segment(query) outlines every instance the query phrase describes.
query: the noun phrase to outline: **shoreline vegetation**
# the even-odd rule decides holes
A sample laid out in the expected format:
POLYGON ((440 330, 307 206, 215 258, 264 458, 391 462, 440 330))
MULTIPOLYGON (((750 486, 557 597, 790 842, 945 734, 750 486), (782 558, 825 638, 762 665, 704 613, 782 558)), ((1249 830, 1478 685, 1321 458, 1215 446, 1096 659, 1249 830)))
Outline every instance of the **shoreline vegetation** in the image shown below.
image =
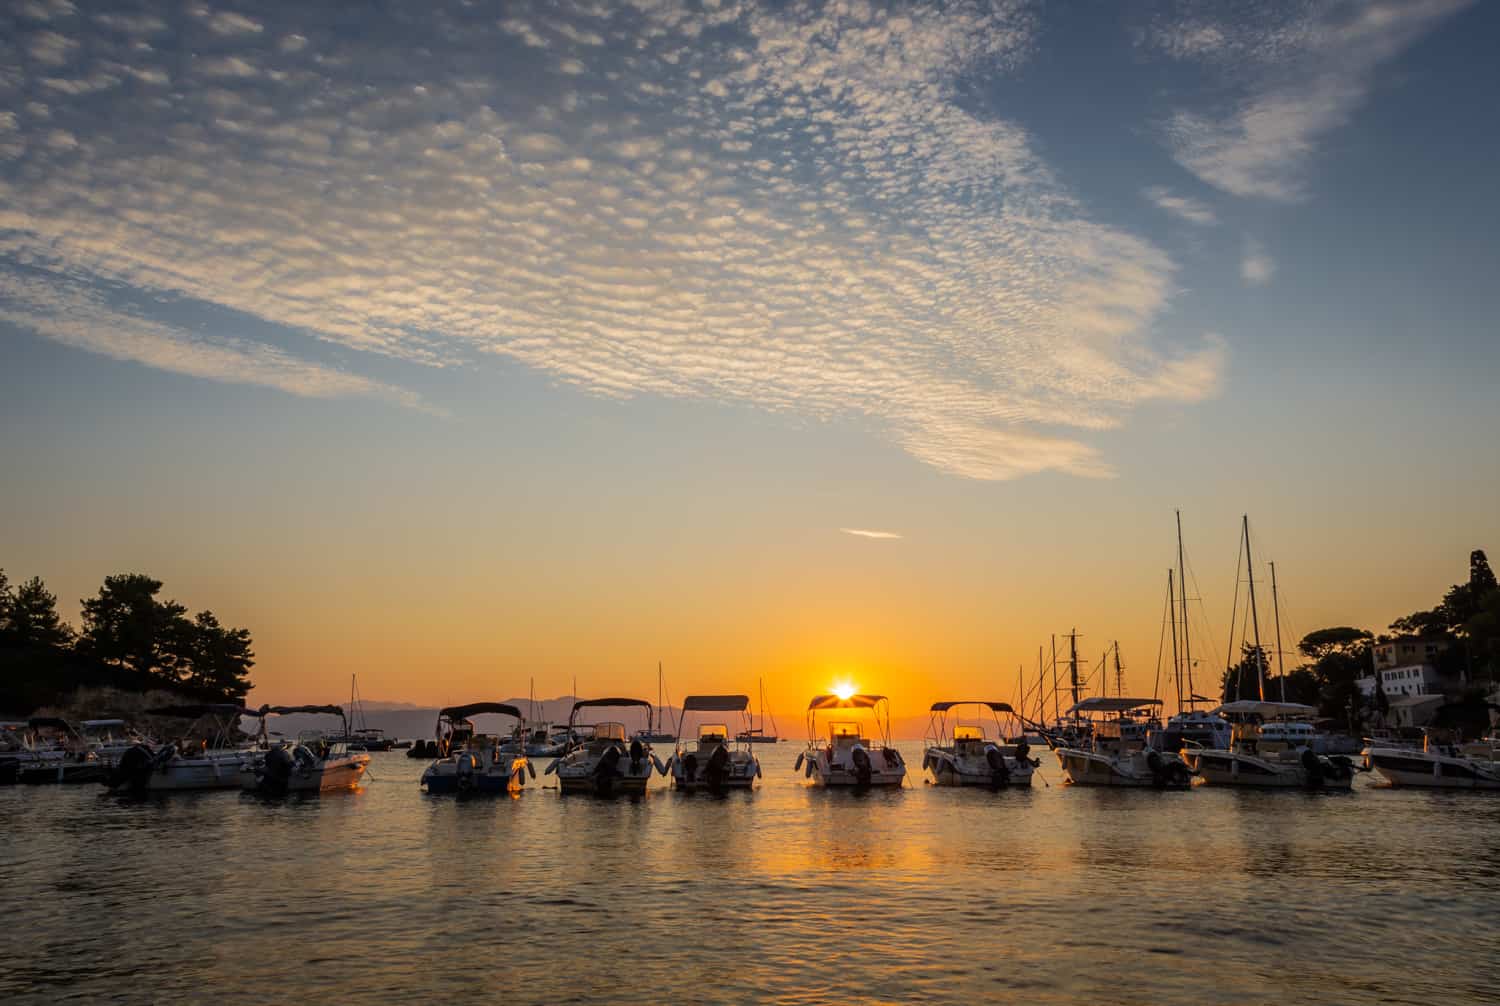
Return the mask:
POLYGON ((242 703, 251 686, 250 670, 255 664, 250 630, 226 626, 207 608, 190 617, 186 605, 158 598, 164 583, 144 574, 130 573, 106 576, 96 596, 82 599, 81 626, 76 629, 58 614, 56 597, 38 576, 12 586, 4 569, 0 567, 0 714, 24 716, 46 709, 65 710, 80 718, 122 716, 151 706, 185 701, 242 703))
MULTIPOLYGON (((107 576, 96 595, 82 600, 82 625, 77 630, 58 615, 56 598, 38 576, 14 586, 0 567, 0 714, 19 717, 45 712, 73 719, 105 717, 136 718, 144 708, 184 701, 243 703, 251 687, 250 672, 255 663, 250 630, 225 626, 206 608, 190 618, 186 607, 174 600, 160 600, 163 582, 137 572, 107 576)), ((1218 693, 1223 700, 1281 698, 1318 708, 1320 715, 1354 731, 1387 718, 1390 701, 1378 684, 1373 697, 1362 694, 1358 681, 1373 675, 1375 646, 1397 639, 1415 639, 1436 644, 1435 666, 1444 696, 1458 705, 1464 728, 1483 729, 1500 673, 1500 589, 1483 550, 1471 552, 1468 581, 1450 586, 1436 606, 1395 619, 1383 634, 1346 625, 1308 632, 1295 646, 1303 661, 1280 677, 1271 671, 1279 664, 1265 647, 1241 646, 1241 660, 1223 670, 1218 693), (1259 667, 1266 668, 1264 695, 1259 690, 1259 667)))

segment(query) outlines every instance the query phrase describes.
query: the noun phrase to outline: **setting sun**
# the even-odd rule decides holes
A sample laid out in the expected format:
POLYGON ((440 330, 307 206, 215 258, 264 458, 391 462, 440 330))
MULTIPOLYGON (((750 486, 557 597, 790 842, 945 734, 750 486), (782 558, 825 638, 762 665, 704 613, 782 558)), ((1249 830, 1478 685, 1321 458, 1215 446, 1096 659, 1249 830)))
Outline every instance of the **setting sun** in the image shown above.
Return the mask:
POLYGON ((841 700, 846 701, 856 694, 858 688, 853 684, 846 681, 837 683, 832 688, 832 692, 841 700))

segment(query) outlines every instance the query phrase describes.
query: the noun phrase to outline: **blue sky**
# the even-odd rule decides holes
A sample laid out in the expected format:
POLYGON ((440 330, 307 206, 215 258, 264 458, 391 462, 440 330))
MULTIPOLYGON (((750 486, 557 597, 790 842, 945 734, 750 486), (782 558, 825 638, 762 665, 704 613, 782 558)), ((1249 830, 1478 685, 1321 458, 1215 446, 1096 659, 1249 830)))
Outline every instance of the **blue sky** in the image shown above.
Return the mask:
MULTIPOLYGON (((79 5, 31 0, 0 16, 0 407, 14 521, 0 541, 11 574, 49 573, 69 596, 123 563, 164 569, 277 628, 281 615, 252 601, 289 561, 314 578, 368 551, 412 549, 390 574, 441 582, 464 557, 429 538, 435 527, 525 526, 510 572, 569 594, 559 568, 595 569, 589 606, 633 591, 633 563, 680 562, 689 595, 695 557, 721 582, 770 540, 769 580, 814 554, 831 564, 829 591, 870 572, 798 537, 853 528, 901 535, 846 543, 873 550, 953 540, 923 561, 965 561, 963 541, 1010 540, 1011 560, 1136 563, 1132 527, 1186 502, 1225 526, 1243 508, 1266 512, 1288 553, 1389 543, 1437 555, 1409 596, 1452 581, 1450 557, 1493 533, 1495 402, 1498 142, 1493 7, 1455 0, 1378 3, 802 5, 631 3, 366 6, 79 5), (1462 497, 1438 528, 1430 500, 1462 497)), ((1395 603, 1389 588, 1316 608, 1370 618, 1395 603)))

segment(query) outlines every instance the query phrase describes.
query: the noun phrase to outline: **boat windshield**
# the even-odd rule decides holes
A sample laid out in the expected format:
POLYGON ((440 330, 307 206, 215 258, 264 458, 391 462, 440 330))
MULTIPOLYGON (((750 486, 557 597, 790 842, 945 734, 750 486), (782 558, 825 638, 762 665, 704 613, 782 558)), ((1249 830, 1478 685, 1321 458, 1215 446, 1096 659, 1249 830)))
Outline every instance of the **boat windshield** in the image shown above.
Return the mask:
POLYGON ((955 742, 968 741, 985 741, 985 733, 983 727, 974 725, 958 725, 954 727, 953 736, 955 742))
POLYGON ((614 722, 594 723, 592 737, 596 740, 611 740, 626 741, 626 735, 625 724, 614 722))
POLYGON ((698 736, 699 742, 714 741, 722 742, 727 740, 728 733, 727 726, 723 724, 705 724, 700 727, 698 736))
POLYGON ((859 724, 854 722, 831 722, 830 727, 831 738, 835 741, 846 739, 859 740, 862 736, 859 724))

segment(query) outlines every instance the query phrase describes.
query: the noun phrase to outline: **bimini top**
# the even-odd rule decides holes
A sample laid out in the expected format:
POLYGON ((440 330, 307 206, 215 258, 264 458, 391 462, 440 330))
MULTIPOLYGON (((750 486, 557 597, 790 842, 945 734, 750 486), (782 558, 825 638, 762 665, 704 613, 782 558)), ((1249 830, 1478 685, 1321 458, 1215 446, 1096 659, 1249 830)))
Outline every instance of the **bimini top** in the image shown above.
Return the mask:
POLYGON ((204 716, 224 717, 237 716, 257 716, 256 712, 233 703, 218 703, 216 704, 194 704, 157 707, 145 710, 145 715, 191 719, 197 719, 204 716))
POLYGON ((255 715, 262 718, 270 714, 283 715, 301 713, 335 715, 342 718, 344 714, 343 707, 336 705, 310 705, 288 706, 274 706, 266 704, 256 711, 255 715))
POLYGON ((85 729, 100 729, 120 727, 125 726, 125 721, 121 719, 99 719, 95 720, 85 720, 80 723, 80 726, 85 729))
POLYGON ((1254 700, 1239 700, 1221 705, 1212 712, 1223 715, 1258 715, 1264 717, 1311 717, 1316 715, 1317 710, 1313 707, 1305 704, 1254 700))
POLYGON ((846 699, 832 694, 815 696, 809 703, 808 710, 856 708, 870 708, 888 699, 882 695, 856 694, 846 699))
POLYGON ((944 712, 954 707, 968 705, 985 706, 998 713, 1014 713, 1013 709, 1008 703, 994 701, 972 700, 957 700, 953 701, 945 701, 933 703, 930 712, 944 712))
POLYGON ((27 726, 31 728, 39 728, 46 727, 71 730, 71 726, 63 719, 56 717, 33 717, 27 720, 27 726))
POLYGON ((574 702, 573 711, 587 707, 619 707, 642 706, 649 709, 654 708, 652 703, 645 700, 630 698, 598 698, 600 699, 578 700, 574 702))
POLYGON ((683 700, 682 711, 739 712, 749 708, 750 701, 747 695, 690 695, 683 700))
POLYGON ((520 711, 516 706, 508 704, 495 702, 479 702, 464 705, 445 708, 439 711, 439 717, 454 720, 464 720, 475 715, 491 713, 511 716, 519 720, 523 719, 520 711))
POLYGON ((1124 712, 1148 706, 1161 706, 1162 700, 1154 698, 1140 698, 1095 696, 1079 700, 1065 715, 1093 712, 1124 712))

